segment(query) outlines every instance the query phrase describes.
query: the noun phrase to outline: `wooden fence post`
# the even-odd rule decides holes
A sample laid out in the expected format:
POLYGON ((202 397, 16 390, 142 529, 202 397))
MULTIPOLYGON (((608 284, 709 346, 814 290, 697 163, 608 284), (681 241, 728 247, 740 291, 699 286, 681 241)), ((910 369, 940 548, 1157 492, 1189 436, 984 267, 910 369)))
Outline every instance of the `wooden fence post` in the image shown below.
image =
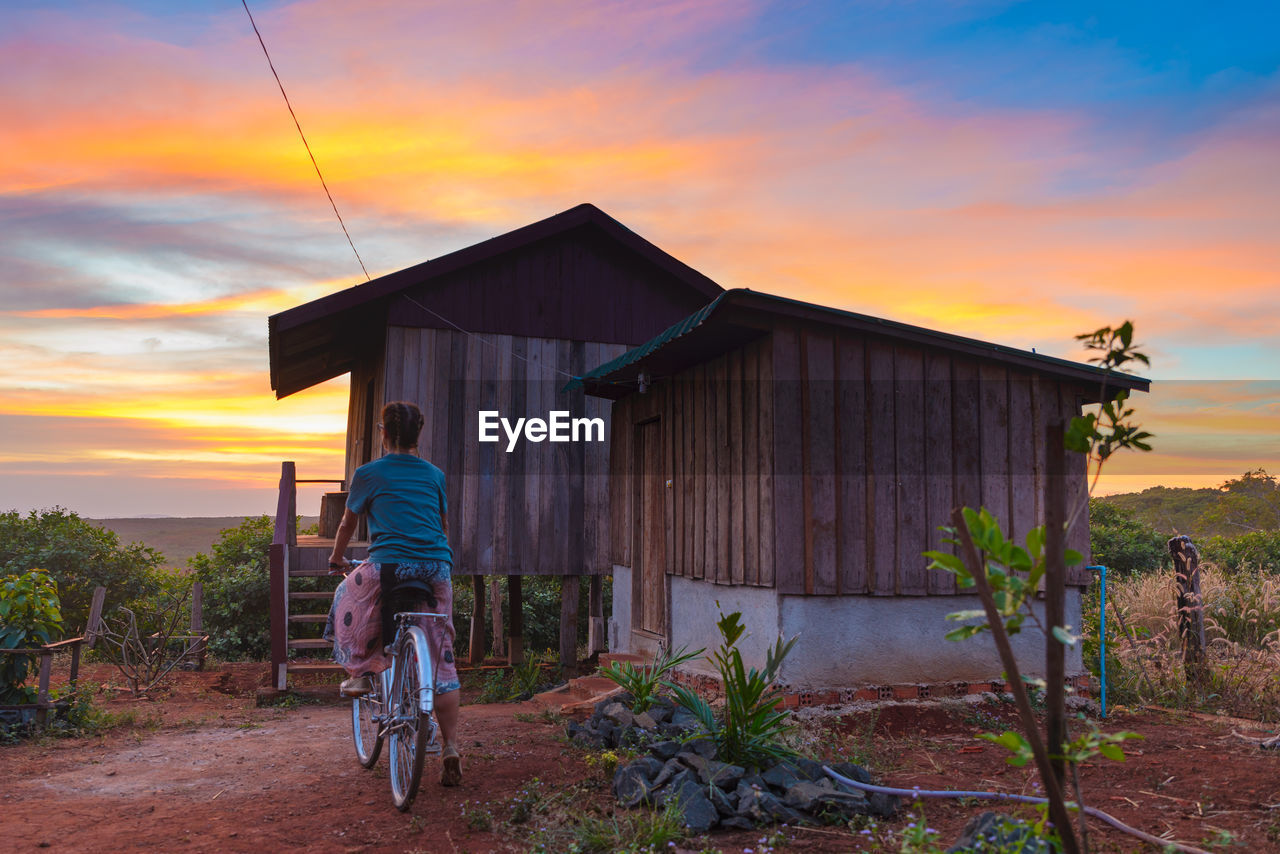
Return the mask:
POLYGON ((52 650, 40 650, 39 657, 38 685, 36 719, 37 725, 42 728, 48 723, 49 711, 52 707, 49 693, 53 654, 52 650))
POLYGON ((1172 537, 1168 542, 1168 548, 1173 559, 1177 589, 1177 611, 1184 663, 1184 670, 1189 681, 1200 681, 1203 676, 1205 649, 1206 645, 1199 571, 1199 551, 1187 535, 1172 537))
POLYGON ((95 588, 92 599, 88 619, 84 633, 84 640, 86 649, 92 649, 98 637, 101 633, 101 618, 107 589, 100 585, 95 588))

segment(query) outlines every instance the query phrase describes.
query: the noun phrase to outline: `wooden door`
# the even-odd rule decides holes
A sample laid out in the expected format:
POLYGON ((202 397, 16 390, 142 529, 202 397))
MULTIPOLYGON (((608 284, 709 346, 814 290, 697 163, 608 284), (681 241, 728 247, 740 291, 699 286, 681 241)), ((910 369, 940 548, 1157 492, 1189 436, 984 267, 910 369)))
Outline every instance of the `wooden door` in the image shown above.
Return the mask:
POLYGON ((654 419, 636 426, 633 462, 636 487, 633 543, 632 614, 633 647, 639 651, 653 649, 656 641, 665 641, 667 637, 667 588, 665 558, 666 550, 665 474, 662 451, 661 421, 654 419))

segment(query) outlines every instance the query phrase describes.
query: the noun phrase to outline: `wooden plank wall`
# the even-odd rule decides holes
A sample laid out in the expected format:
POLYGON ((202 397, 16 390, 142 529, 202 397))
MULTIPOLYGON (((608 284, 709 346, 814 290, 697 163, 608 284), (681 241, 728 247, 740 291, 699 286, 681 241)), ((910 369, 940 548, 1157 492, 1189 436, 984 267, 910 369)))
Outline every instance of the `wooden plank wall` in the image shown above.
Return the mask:
MULTIPOLYGON (((419 446, 421 455, 441 467, 447 478, 450 533, 457 574, 555 575, 608 573, 609 472, 610 401, 561 390, 571 377, 622 354, 624 345, 491 334, 469 335, 453 330, 391 326, 387 330, 384 382, 376 391, 378 401, 407 400, 420 405, 426 418, 419 446), (571 417, 604 418, 606 442, 518 442, 510 454, 502 428, 499 443, 478 442, 478 410, 497 410, 504 418, 546 417, 551 410, 569 410, 571 417)), ((353 386, 352 418, 357 413, 353 386)))
MULTIPOLYGON (((943 547, 938 526, 948 525, 955 505, 986 506, 1018 540, 1043 520, 1045 479, 1044 430, 1050 418, 1078 415, 1080 388, 1004 366, 877 338, 846 336, 816 328, 780 328, 753 344, 684 371, 642 396, 632 395, 614 405, 611 562, 629 567, 631 546, 631 425, 656 416, 666 420, 665 477, 670 477, 668 573, 719 584, 776 587, 781 593, 809 595, 951 595, 957 592, 952 575, 928 571, 924 551, 943 547)), ((1088 554, 1087 516, 1081 516, 1068 534, 1069 546, 1088 554)), ((1084 494, 1084 460, 1072 459, 1073 502, 1084 494)), ((1068 583, 1088 583, 1087 575, 1072 574, 1068 583)))
MULTIPOLYGON (((952 576, 929 571, 921 552, 942 547, 939 526, 949 524, 953 506, 985 506, 1019 539, 1043 520, 1044 430, 1049 418, 1078 415, 1080 389, 1001 365, 883 339, 839 335, 814 327, 780 328, 773 333, 775 427, 774 479, 777 585, 780 592, 813 595, 948 595, 957 592, 952 576)), ((1087 517, 1080 517, 1069 533, 1071 547, 1087 552, 1087 517)), ((1083 459, 1075 459, 1072 500, 1079 500, 1085 491, 1083 459)), ((1087 583, 1086 576, 1072 575, 1071 583, 1087 583)))
POLYGON ((766 338, 656 384, 646 395, 632 395, 615 403, 611 449, 611 561, 631 567, 634 483, 632 474, 634 425, 655 417, 662 418, 664 471, 657 474, 663 481, 669 521, 666 557, 667 573, 718 584, 773 587, 774 581, 774 497, 771 459, 773 451, 772 353, 766 338))

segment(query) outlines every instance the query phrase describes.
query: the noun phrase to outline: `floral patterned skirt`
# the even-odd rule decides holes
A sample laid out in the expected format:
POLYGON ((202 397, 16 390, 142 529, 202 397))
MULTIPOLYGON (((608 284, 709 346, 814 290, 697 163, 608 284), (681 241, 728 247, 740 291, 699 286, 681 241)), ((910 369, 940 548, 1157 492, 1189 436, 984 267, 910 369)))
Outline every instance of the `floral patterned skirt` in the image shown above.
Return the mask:
MULTIPOLYGON (((334 644, 334 659, 352 676, 377 674, 387 669, 392 661, 385 653, 382 632, 382 572, 379 564, 365 561, 351 571, 337 588, 323 636, 334 644)), ((425 610, 446 615, 448 619, 416 618, 414 622, 424 631, 436 665, 436 694, 458 690, 459 685, 453 648, 455 634, 452 622, 452 583, 449 563, 443 560, 395 564, 396 580, 418 580, 430 584, 436 602, 425 610)))

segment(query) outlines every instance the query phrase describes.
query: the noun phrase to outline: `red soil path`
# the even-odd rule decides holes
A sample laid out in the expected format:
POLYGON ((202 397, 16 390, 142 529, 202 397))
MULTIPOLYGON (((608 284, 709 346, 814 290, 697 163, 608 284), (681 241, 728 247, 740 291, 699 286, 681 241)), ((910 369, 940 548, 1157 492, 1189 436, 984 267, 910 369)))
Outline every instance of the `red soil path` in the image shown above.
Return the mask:
MULTIPOLYGON (((362 852, 367 851, 479 852, 528 850, 523 827, 505 827, 510 800, 536 778, 542 791, 555 791, 591 778, 602 782, 580 798, 580 809, 611 813, 609 790, 581 753, 560 739, 563 727, 532 715, 533 705, 464 705, 462 723, 466 776, 462 788, 442 789, 430 761, 418 800, 407 815, 391 807, 384 758, 373 772, 359 769, 350 745, 348 704, 308 704, 289 709, 254 706, 254 690, 266 677, 265 665, 233 665, 210 673, 179 673, 166 694, 154 700, 104 699, 107 709, 133 713, 139 725, 90 738, 46 739, 0 748, 0 851, 362 852), (488 832, 468 825, 479 810, 494 816, 488 832)), ((1106 728, 1142 731, 1147 740, 1131 744, 1127 763, 1097 762, 1084 768, 1084 791, 1093 804, 1142 829, 1199 844, 1226 830, 1244 852, 1280 851, 1280 757, 1230 735, 1243 724, 1148 712, 1113 716, 1106 728)), ((1031 791, 1032 773, 1005 765, 1002 750, 973 738, 1008 711, 984 706, 982 715, 930 704, 903 704, 839 717, 823 744, 866 753, 888 785, 1031 791)), ((865 850, 871 838, 841 829, 789 829, 789 850, 827 852, 865 850)), ((949 802, 928 802, 928 821, 949 843, 979 807, 949 802)), ((755 846, 761 833, 735 832, 690 841, 678 850, 737 852, 755 846)), ((1148 850, 1135 840, 1098 828, 1094 851, 1148 850)), ((94 667, 89 677, 109 681, 110 669, 94 667)), ((902 828, 906 818, 886 823, 882 829, 902 828)))

